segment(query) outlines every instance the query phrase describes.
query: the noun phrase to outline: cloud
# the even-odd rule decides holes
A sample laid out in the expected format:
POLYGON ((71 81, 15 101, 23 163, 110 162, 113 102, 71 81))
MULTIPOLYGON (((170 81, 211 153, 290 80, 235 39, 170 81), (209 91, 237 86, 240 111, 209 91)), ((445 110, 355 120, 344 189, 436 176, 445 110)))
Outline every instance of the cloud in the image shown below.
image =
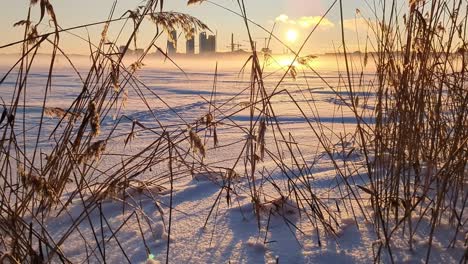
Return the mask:
POLYGON ((315 26, 320 23, 319 27, 317 28, 324 29, 329 29, 334 27, 335 25, 333 22, 326 18, 323 18, 319 16, 304 16, 296 19, 292 19, 287 16, 286 14, 282 14, 277 17, 276 17, 275 21, 278 22, 286 24, 295 25, 299 26, 303 28, 310 28, 315 26))
POLYGON ((356 32, 356 31, 365 32, 369 30, 373 25, 371 24, 374 22, 370 21, 369 21, 363 18, 357 18, 355 19, 347 19, 343 21, 343 27, 348 30, 356 32))
POLYGON ((289 19, 289 17, 287 15, 283 14, 279 15, 278 17, 276 17, 275 21, 280 22, 287 23, 289 19))
POLYGON ((326 18, 323 18, 319 16, 304 16, 306 17, 302 17, 297 20, 297 24, 305 28, 308 28, 316 25, 320 23, 319 27, 326 28, 333 28, 335 24, 326 18))

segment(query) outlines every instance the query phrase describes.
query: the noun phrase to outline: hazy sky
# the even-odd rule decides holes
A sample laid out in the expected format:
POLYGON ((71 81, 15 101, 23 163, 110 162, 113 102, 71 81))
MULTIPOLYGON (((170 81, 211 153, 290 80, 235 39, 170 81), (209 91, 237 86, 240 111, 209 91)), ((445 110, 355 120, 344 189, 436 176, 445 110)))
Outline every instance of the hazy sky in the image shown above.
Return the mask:
MULTIPOLYGON (((297 50, 303 40, 317 22, 319 17, 330 7, 334 0, 245 0, 248 16, 257 23, 271 29, 275 20, 278 23, 274 33, 297 50), (287 31, 296 31, 299 38, 295 41, 287 41, 287 31)), ((230 42, 231 33, 235 34, 235 41, 248 47, 246 31, 241 18, 209 3, 187 6, 187 0, 166 0, 164 8, 167 11, 171 10, 190 14, 205 22, 212 30, 218 34, 218 50, 222 51, 227 50, 230 42)), ((58 17, 59 24, 64 28, 82 24, 105 20, 114 0, 50 0, 54 7, 58 17)), ((340 43, 340 32, 339 5, 337 4, 307 44, 305 52, 313 53, 332 52, 340 43)), ((27 13, 29 0, 15 0, 4 3, 0 13, 0 28, 1 32, 0 45, 6 44, 22 38, 22 28, 12 28, 14 23, 26 17, 27 13)), ((366 7, 365 1, 359 0, 344 0, 345 26, 350 50, 357 50, 357 36, 359 36, 361 46, 365 41, 367 28, 360 18, 356 19, 356 7, 360 9, 365 17, 372 16, 366 7), (358 35, 355 29, 356 25, 360 30, 358 35)), ((62 34, 62 46, 68 53, 86 53, 87 46, 85 42, 67 34, 62 34)), ((116 16, 119 16, 129 9, 133 9, 144 2, 140 0, 118 0, 116 16)), ((86 37, 89 32, 93 41, 98 41, 102 30, 102 26, 96 26, 83 30, 73 31, 81 36, 86 37)), ((139 40, 142 45, 151 38, 155 28, 148 23, 140 30, 139 40)), ((217 3, 228 8, 238 11, 237 1, 229 0, 212 0, 217 3)), ((267 33, 265 33, 252 25, 252 31, 262 47, 267 33)), ((110 38, 117 33, 122 24, 116 23, 111 28, 110 38)), ((271 46, 276 54, 282 52, 282 47, 277 43, 273 42, 271 46)), ((0 53, 18 52, 19 46, 7 49, 0 49, 0 53)), ((37 21, 39 10, 37 6, 33 9, 33 20, 37 21)), ((48 31, 47 21, 43 21, 44 25, 39 28, 42 33, 48 31)), ((184 40, 179 42, 179 52, 185 52, 184 40)), ((158 41, 161 46, 165 46, 165 38, 158 41)))

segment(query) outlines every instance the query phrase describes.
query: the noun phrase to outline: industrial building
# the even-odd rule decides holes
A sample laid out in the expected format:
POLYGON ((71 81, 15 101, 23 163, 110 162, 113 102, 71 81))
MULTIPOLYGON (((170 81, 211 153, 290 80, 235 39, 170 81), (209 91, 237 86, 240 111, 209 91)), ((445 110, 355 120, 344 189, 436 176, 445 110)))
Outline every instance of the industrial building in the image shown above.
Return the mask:
POLYGON ((191 54, 191 55, 195 54, 195 39, 194 37, 195 29, 191 29, 191 35, 187 37, 186 42, 186 54, 191 54))
POLYGON ((167 53, 170 54, 176 54, 177 50, 177 32, 178 31, 174 30, 169 33, 169 34, 167 42, 167 53))
POLYGON ((207 36, 206 32, 201 32, 199 36, 199 52, 200 54, 211 53, 215 53, 216 51, 216 36, 214 35, 209 35, 207 36))

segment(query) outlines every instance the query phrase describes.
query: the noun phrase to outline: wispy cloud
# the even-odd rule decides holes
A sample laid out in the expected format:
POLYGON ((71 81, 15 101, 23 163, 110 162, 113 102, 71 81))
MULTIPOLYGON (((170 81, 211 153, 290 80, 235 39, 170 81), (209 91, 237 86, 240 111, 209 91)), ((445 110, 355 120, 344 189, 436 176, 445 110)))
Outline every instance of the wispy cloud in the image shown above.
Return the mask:
POLYGON ((289 17, 285 14, 283 14, 279 15, 278 17, 276 17, 275 21, 280 22, 287 23, 289 21, 289 17))
POLYGON ((369 21, 363 18, 358 18, 354 19, 347 19, 343 21, 343 27, 348 30, 353 31, 368 31, 369 27, 372 26, 373 21, 369 21))
POLYGON ((285 14, 282 14, 275 18, 276 23, 277 22, 299 26, 303 28, 309 28, 315 26, 320 23, 319 28, 324 29, 329 29, 334 27, 335 25, 333 22, 326 18, 323 18, 319 16, 305 16, 295 19, 289 18, 289 16, 285 14))

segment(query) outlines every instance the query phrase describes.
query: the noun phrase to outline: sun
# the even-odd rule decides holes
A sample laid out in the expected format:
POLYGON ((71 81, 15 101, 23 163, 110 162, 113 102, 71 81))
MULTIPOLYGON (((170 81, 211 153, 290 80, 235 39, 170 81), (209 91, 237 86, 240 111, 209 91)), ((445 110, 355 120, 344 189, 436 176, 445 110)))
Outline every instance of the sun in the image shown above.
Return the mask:
POLYGON ((297 31, 293 29, 289 29, 286 34, 286 37, 289 42, 295 42, 297 40, 298 36, 298 35, 297 31))

